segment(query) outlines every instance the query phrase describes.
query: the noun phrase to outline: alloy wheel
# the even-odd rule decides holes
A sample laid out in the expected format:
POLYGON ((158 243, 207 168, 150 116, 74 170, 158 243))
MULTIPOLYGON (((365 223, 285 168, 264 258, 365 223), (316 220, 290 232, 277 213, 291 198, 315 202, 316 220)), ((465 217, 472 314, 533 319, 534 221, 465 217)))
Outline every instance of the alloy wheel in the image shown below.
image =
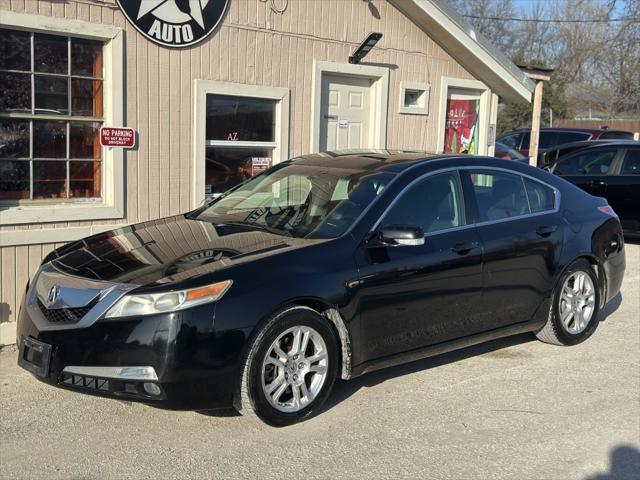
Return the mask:
POLYGON ((596 293, 592 279, 586 272, 580 271, 576 271, 565 280, 559 300, 559 310, 560 320, 563 327, 568 333, 575 335, 584 331, 589 324, 593 315, 595 308, 596 293))
POLYGON ((325 342, 320 334, 312 328, 307 326, 297 326, 288 329, 278 336, 269 348, 263 362, 261 380, 263 391, 268 401, 273 407, 282 412, 293 413, 297 412, 304 408, 314 400, 321 390, 327 377, 328 361, 328 354, 325 342))

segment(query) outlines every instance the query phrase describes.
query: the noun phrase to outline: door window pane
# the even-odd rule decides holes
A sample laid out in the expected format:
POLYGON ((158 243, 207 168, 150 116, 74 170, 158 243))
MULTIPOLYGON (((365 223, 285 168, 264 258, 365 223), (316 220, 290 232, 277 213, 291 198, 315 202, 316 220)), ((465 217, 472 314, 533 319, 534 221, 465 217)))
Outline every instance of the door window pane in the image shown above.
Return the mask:
POLYGON ((429 177, 413 187, 402 195, 384 218, 383 225, 387 226, 396 225, 402 225, 422 228, 425 233, 456 227, 464 224, 464 211, 462 203, 462 196, 457 175, 453 173, 445 173, 429 177))
POLYGON ((31 79, 29 74, 18 73, 0 72, 0 111, 15 113, 31 113, 31 79))
POLYGON ((553 190, 545 185, 525 177, 524 181, 530 206, 531 212, 540 212, 554 209, 555 197, 553 190))
POLYGON ((241 148, 209 147, 206 151, 205 194, 209 195, 222 193, 229 189, 259 173, 263 170, 265 166, 270 166, 272 157, 272 151, 268 149, 252 148, 241 148))
POLYGON ((71 40, 71 75, 84 76, 102 78, 102 42, 73 38, 71 40))
POLYGON ((517 149, 519 148, 519 140, 521 135, 522 134, 518 133, 516 134, 512 134, 502 137, 497 141, 510 148, 517 149))
POLYGON ((33 199, 55 199, 66 198, 67 161, 33 161, 33 199))
POLYGON ((623 175, 640 174, 640 149, 630 149, 626 152, 625 156, 621 171, 622 176, 623 175))
POLYGON ((14 30, 4 29, 0 29, 0 69, 29 71, 31 70, 30 53, 30 33, 14 30))
POLYGON ((606 175, 609 171, 612 163, 618 151, 614 149, 590 149, 579 152, 559 161, 552 172, 558 175, 606 175))
POLYGON ((0 120, 0 158, 29 158, 29 121, 16 120, 10 119, 0 120))
POLYGON ((273 142, 275 138, 275 100, 244 97, 239 97, 216 95, 207 95, 206 140, 236 141, 260 141, 273 142))
POLYGON ((68 81, 66 77, 61 77, 45 76, 35 75, 35 113, 47 115, 60 114, 65 115, 69 113, 68 108, 68 81))
POLYGON ((34 34, 34 69, 36 72, 68 74, 68 41, 67 37, 52 35, 34 34))
POLYGON ((0 201, 5 200, 11 200, 28 199, 30 196, 30 161, 18 161, 4 160, 0 159, 0 201))
POLYGON ((33 121, 34 136, 33 145, 33 155, 37 158, 66 158, 66 122, 60 121, 51 122, 47 121, 33 121))
POLYGON ((529 208, 521 176, 501 172, 477 171, 470 171, 478 207, 479 222, 515 217, 529 213, 529 208))

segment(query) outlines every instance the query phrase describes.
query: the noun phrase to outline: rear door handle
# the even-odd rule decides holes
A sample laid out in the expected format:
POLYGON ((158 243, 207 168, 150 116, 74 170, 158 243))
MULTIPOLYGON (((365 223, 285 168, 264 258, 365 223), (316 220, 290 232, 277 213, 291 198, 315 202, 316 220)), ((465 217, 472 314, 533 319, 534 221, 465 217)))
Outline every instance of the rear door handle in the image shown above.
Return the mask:
POLYGON ((459 254, 460 255, 465 255, 474 249, 479 247, 479 242, 457 242, 452 248, 451 246, 451 251, 459 254))
POLYGON ((540 226, 536 231, 537 234, 542 237, 547 237, 557 230, 559 226, 553 225, 555 226, 540 226))

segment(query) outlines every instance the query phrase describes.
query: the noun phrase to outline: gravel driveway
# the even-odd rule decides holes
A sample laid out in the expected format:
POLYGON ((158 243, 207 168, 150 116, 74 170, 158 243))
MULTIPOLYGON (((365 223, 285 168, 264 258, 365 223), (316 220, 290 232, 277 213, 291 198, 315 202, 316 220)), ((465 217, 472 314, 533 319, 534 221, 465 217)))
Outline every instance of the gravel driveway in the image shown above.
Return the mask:
POLYGON ((170 412, 67 392, 41 384, 16 366, 16 349, 6 347, 0 354, 0 477, 9 479, 198 478, 257 478, 272 479, 343 478, 560 479, 640 479, 640 244, 627 244, 627 273, 622 294, 602 312, 600 328, 587 343, 570 348, 545 345, 526 335, 496 341, 457 352, 373 373, 348 382, 338 382, 325 412, 310 421, 284 429, 273 429, 227 412, 209 415, 193 412, 170 412))

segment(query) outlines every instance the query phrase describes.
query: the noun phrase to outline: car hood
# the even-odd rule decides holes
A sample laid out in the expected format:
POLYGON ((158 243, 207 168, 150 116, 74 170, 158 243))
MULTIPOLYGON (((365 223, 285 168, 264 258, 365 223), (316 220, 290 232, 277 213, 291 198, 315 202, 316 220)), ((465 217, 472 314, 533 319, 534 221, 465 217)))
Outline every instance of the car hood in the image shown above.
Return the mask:
POLYGON ((48 259, 59 270, 72 275, 105 281, 141 285, 176 283, 197 276, 215 272, 221 269, 325 241, 294 238, 267 232, 248 225, 217 224, 191 219, 181 215, 134 225, 110 231, 71 243, 53 252, 48 259))

